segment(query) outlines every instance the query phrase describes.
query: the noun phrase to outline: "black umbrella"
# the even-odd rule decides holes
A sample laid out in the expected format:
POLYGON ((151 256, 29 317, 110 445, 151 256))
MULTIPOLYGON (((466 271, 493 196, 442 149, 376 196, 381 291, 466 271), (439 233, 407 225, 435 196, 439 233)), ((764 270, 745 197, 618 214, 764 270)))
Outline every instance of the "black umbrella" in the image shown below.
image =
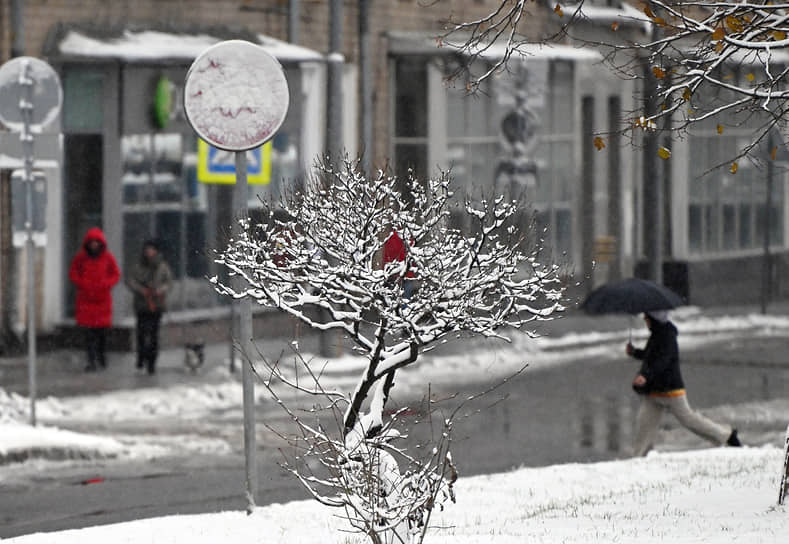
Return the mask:
POLYGON ((651 281, 635 278, 628 279, 603 285, 591 292, 580 307, 589 314, 624 313, 633 315, 644 312, 662 310, 668 310, 684 304, 680 296, 666 287, 657 284, 651 281))

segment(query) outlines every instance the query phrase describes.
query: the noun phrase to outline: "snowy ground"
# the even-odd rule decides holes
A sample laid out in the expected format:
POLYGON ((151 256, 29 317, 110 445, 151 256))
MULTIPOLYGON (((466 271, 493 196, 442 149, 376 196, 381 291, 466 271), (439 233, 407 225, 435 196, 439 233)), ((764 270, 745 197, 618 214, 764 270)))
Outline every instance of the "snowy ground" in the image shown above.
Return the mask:
MULTIPOLYGON (((776 504, 783 454, 777 447, 733 449, 717 449, 680 453, 651 454, 648 458, 604 463, 563 465, 461 479, 457 485, 458 502, 433 517, 434 528, 427 542, 438 544, 519 544, 530 542, 545 544, 607 544, 615 542, 651 543, 666 542, 718 544, 742 543, 785 544, 789 533, 789 508, 776 504)), ((41 533, 8 539, 13 544, 82 544, 101 543, 214 544, 218 542, 292 544, 352 544, 365 542, 360 536, 346 533, 347 526, 330 510, 309 500, 261 507, 249 516, 240 512, 164 517, 55 533, 41 533)))
MULTIPOLYGON (((761 448, 711 449, 688 452, 661 452, 642 459, 518 470, 510 473, 461 479, 457 487, 458 502, 432 520, 438 527, 428 541, 458 544, 496 542, 587 543, 634 542, 789 543, 789 511, 776 505, 783 459, 782 436, 776 436, 770 445, 761 448)), ((221 453, 230 447, 220 439, 180 437, 158 437, 80 434, 65 429, 82 427, 80 423, 102 421, 115 427, 155 418, 198 419, 210 412, 225 411, 240 413, 241 386, 234 375, 204 385, 117 392, 91 396, 43 399, 36 404, 40 425, 34 429, 26 425, 28 400, 0 389, 0 484, 21 474, 73 459, 129 459, 195 451, 221 453)), ((15 543, 126 542, 180 543, 253 542, 291 543, 352 543, 364 541, 341 530, 345 527, 332 511, 308 501, 259 508, 251 517, 239 512, 160 518, 51 534, 29 535, 8 540, 15 543)), ((408 373, 398 386, 424 384, 451 370, 472 380, 506 375, 529 360, 530 371, 620 349, 629 334, 626 328, 622 332, 578 334, 532 340, 520 339, 492 356, 475 352, 432 357, 408 373)), ((708 341, 713 335, 735 330, 789 336, 789 318, 760 316, 707 318, 692 314, 676 316, 682 348, 708 341)), ((348 387, 360 363, 351 357, 328 361, 326 377, 334 388, 348 387)), ((736 407, 768 421, 785 420, 789 399, 778 399, 770 403, 736 407)), ((643 341, 645 331, 633 329, 634 341, 643 341)))

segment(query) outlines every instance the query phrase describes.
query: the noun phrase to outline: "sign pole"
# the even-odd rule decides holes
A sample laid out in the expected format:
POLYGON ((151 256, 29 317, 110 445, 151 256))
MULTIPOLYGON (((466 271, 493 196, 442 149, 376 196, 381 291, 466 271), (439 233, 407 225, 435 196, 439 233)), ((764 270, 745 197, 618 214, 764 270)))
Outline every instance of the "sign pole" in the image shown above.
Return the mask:
POLYGON ((26 247, 27 279, 27 320, 30 416, 30 424, 36 426, 36 401, 37 391, 36 368, 36 301, 35 246, 33 238, 34 222, 34 132, 40 132, 57 118, 62 102, 62 90, 58 76, 52 67, 42 60, 32 57, 16 57, 0 66, 0 121, 12 131, 20 133, 20 140, 23 152, 25 196, 25 228, 27 236, 26 247))
POLYGON ((22 90, 19 105, 23 121, 23 128, 20 135, 24 158, 24 178, 26 201, 26 209, 25 224, 27 237, 26 244, 27 279, 27 322, 30 412, 30 422, 31 426, 36 426, 36 399, 37 393, 36 364, 36 330, 34 254, 33 231, 33 149, 34 139, 31 128, 33 111, 32 97, 34 81, 31 75, 29 62, 22 62, 19 78, 19 83, 22 90))
MULTIPOLYGON (((252 345, 253 333, 251 309, 251 301, 247 296, 234 300, 233 304, 236 308, 237 328, 239 341, 240 361, 242 368, 242 385, 244 424, 244 442, 246 478, 247 508, 249 512, 254 508, 257 489, 257 470, 256 455, 254 373, 252 366, 252 345)), ((234 207, 240 220, 246 218, 248 212, 247 163, 245 151, 234 152, 235 158, 236 181, 234 189, 234 207)), ((239 293, 245 287, 243 278, 236 276, 236 289, 239 293)), ((243 228, 237 220, 234 226, 235 235, 240 235, 243 228)))
POLYGON ((785 502, 785 499, 789 490, 789 426, 787 426, 785 441, 784 460, 783 469, 779 491, 778 504, 782 506, 785 502))
MULTIPOLYGON (((184 88, 184 109, 187 119, 202 140, 218 149, 234 153, 235 170, 234 207, 238 218, 234 225, 233 233, 239 240, 243 237, 248 211, 248 186, 247 151, 257 149, 272 138, 283 122, 288 109, 289 93, 284 71, 277 60, 259 46, 242 40, 228 40, 211 46, 196 59, 188 71, 184 88)), ((231 305, 238 322, 239 350, 241 354, 244 422, 244 442, 248 512, 254 508, 257 488, 256 445, 254 403, 253 331, 250 297, 242 295, 248 287, 243 277, 236 275, 233 279, 233 289, 238 296, 231 305)), ((231 351, 231 366, 234 357, 231 351)))

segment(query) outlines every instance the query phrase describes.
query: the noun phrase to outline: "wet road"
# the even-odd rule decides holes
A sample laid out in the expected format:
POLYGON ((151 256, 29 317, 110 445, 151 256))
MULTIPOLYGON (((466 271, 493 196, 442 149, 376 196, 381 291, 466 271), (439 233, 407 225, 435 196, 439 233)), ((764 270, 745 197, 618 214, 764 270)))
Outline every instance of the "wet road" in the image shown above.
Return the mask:
MULTIPOLYGON (((632 437, 637 398, 628 388, 638 364, 624 356, 586 360, 550 368, 529 370, 499 389, 465 406, 455 424, 453 456, 463 476, 501 471, 515 467, 602 460, 625 456, 632 437)), ((75 464, 64 470, 46 462, 29 474, 0 484, 0 537, 80 527, 155 516, 244 509, 243 459, 238 451, 228 455, 196 455, 185 458, 161 458, 148 461, 93 461, 75 464)), ((755 401, 785 400, 789 391, 789 364, 782 360, 789 349, 789 338, 745 338, 720 341, 697 350, 683 350, 683 371, 691 405, 717 420, 736 424, 745 443, 755 445, 774 440, 779 445, 787 421, 754 420, 748 412, 728 409, 724 406, 755 401)), ((264 425, 259 425, 259 505, 307 497, 279 466, 281 442, 264 425)), ((223 436, 229 443, 240 444, 241 421, 220 414, 197 423, 194 432, 223 436)), ((707 447, 701 441, 665 417, 661 449, 707 447)), ((462 392, 437 408, 448 414, 460 399, 484 389, 486 384, 459 387, 449 382, 432 386, 433 398, 443 398, 462 392)), ((287 426, 284 420, 263 406, 258 418, 277 427, 287 426)), ((420 404, 393 396, 395 404, 420 404)), ((145 432, 171 432, 173 428, 163 427, 145 432)))

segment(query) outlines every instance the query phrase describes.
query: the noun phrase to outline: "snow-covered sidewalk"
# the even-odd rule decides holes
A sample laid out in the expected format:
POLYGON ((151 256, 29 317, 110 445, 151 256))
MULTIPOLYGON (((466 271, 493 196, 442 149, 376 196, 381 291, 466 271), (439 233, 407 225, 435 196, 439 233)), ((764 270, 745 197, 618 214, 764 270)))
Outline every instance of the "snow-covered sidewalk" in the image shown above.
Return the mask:
MULTIPOLYGON (((789 512, 786 506, 776 506, 783 454, 778 447, 766 447, 652 454, 646 458, 590 464, 577 464, 523 469, 507 473, 463 478, 456 485, 458 503, 433 516, 434 527, 427 541, 433 544, 519 544, 536 541, 542 544, 679 543, 730 544, 736 542, 752 544, 786 544, 789 533, 789 512)), ((14 544, 89 544, 93 543, 138 544, 153 542, 160 544, 214 544, 222 541, 237 544, 360 544, 366 541, 360 536, 347 534, 345 525, 336 512, 309 500, 260 507, 250 517, 241 512, 163 517, 69 531, 28 535, 7 540, 14 544)))
MULTIPOLYGON (((643 459, 522 469, 514 472, 460 479, 457 488, 458 503, 435 515, 431 543, 603 543, 620 542, 789 543, 789 511, 776 505, 783 458, 782 444, 771 439, 768 446, 758 448, 697 450, 690 452, 660 452, 643 459)), ((37 464, 76 459, 119 459, 173 454, 173 449, 221 453, 230 447, 221 440, 179 436, 171 440, 83 434, 67 430, 98 422, 106 426, 164 418, 175 420, 198 419, 215 410, 240 415, 241 387, 236 377, 228 374, 201 383, 39 400, 37 410, 41 424, 34 428, 26 424, 29 399, 0 389, 0 485, 14 474, 37 469, 37 464)), ((320 543, 354 544, 365 540, 348 534, 334 512, 309 501, 261 507, 251 517, 239 512, 158 518, 79 530, 17 537, 8 541, 22 544, 90 542, 137 543, 320 543)), ((496 350, 477 349, 432 356, 402 375, 398 387, 420 387, 450 373, 472 381, 507 375, 527 361, 531 371, 580 359, 621 353, 622 340, 630 335, 643 340, 644 330, 588 332, 535 339, 518 338, 496 350)), ((677 313, 682 349, 703 344, 716 334, 738 331, 764 336, 789 336, 789 318, 782 316, 709 317, 677 313)), ((329 387, 343 388, 353 381, 360 362, 349 356, 320 363, 329 387)), ((784 421, 788 398, 733 408, 755 420, 784 421)), ((264 398, 267 393, 260 387, 257 394, 264 398)))

